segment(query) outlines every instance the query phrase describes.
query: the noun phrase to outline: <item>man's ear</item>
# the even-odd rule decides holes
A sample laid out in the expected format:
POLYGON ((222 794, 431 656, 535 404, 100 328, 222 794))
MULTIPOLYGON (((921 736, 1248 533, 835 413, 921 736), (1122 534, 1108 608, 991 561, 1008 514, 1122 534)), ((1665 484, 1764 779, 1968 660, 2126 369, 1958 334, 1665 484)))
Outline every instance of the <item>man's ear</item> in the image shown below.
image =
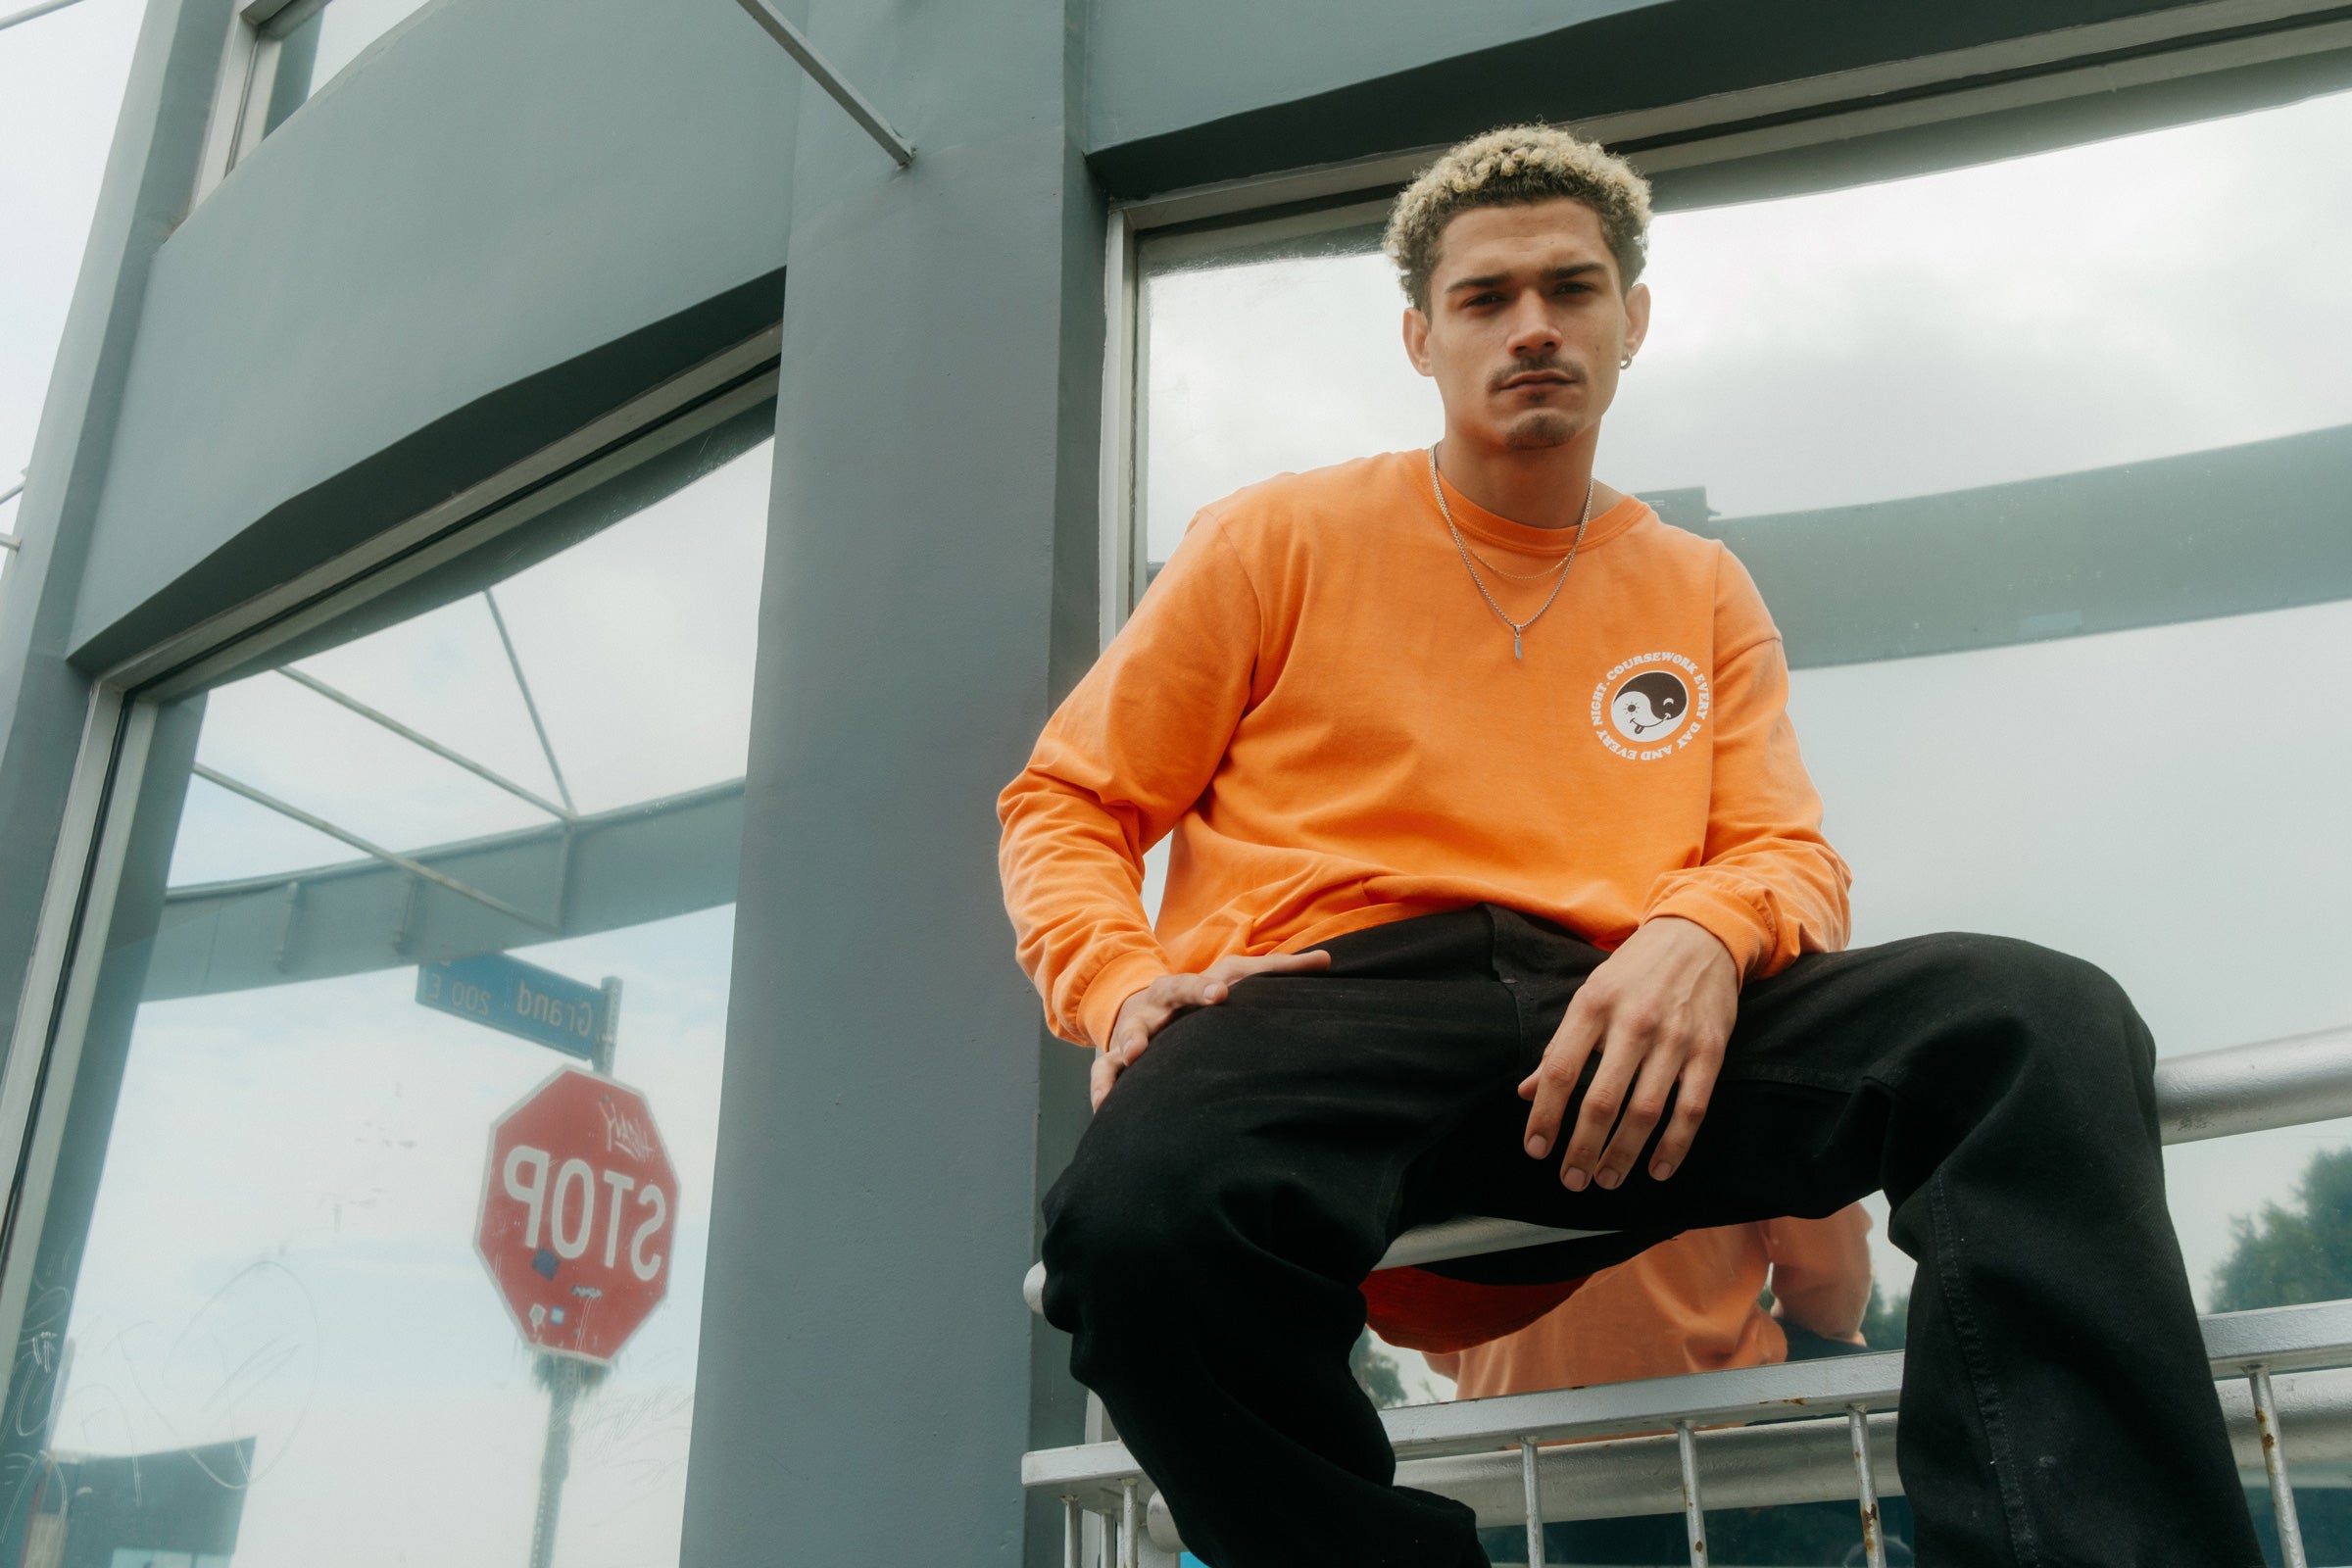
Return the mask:
POLYGON ((1403 313, 1401 327, 1403 345, 1408 359, 1417 372, 1426 377, 1434 374, 1428 351, 1428 340, 1430 324, 1427 315, 1417 307, 1408 306, 1403 313))
POLYGON ((1650 319, 1651 295, 1646 283, 1637 282, 1627 291, 1625 302, 1628 323, 1624 351, 1627 356, 1638 354, 1645 339, 1650 319))

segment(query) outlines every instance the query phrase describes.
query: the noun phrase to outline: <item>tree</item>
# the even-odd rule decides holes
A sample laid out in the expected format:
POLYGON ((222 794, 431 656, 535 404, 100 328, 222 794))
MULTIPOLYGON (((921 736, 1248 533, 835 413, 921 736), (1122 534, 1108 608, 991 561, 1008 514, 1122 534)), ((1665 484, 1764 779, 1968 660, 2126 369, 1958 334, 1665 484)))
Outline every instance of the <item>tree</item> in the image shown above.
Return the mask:
POLYGON ((1377 1407, 1392 1408, 1409 1403, 1410 1397, 1402 1382, 1400 1364, 1373 1340, 1370 1330, 1361 1333, 1349 1355, 1349 1370, 1377 1407))
POLYGON ((2310 1160, 2297 1187, 2298 1209, 2266 1204, 2259 1218, 2241 1215, 2232 1220, 2233 1250, 2214 1273, 2214 1309, 2230 1311, 2352 1298, 2352 1148, 2321 1152, 2310 1160))
POLYGON ((1861 1330, 1864 1339, 1871 1351, 1898 1349, 1905 1346, 1909 1292, 1890 1298, 1885 1297, 1879 1284, 1874 1280, 1861 1330))

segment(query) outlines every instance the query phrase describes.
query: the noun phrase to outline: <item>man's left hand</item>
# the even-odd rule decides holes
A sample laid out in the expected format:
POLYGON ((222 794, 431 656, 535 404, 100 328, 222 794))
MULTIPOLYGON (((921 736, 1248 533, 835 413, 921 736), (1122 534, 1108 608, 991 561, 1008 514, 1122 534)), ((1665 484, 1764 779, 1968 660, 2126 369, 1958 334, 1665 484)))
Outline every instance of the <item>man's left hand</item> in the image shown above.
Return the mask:
POLYGON ((1596 1180, 1603 1189, 1618 1188, 1658 1123, 1672 1093, 1675 1111, 1651 1160, 1650 1176, 1665 1181, 1685 1157, 1705 1113, 1737 1013, 1740 975, 1727 948, 1701 925, 1676 916, 1660 916, 1645 922, 1592 972, 1578 991, 1536 1071, 1519 1086, 1519 1096, 1534 1102, 1524 1136, 1529 1156, 1542 1159, 1551 1149, 1587 1060, 1597 1049, 1600 1060, 1592 1086, 1585 1095, 1561 1165, 1561 1181, 1574 1192, 1596 1180))

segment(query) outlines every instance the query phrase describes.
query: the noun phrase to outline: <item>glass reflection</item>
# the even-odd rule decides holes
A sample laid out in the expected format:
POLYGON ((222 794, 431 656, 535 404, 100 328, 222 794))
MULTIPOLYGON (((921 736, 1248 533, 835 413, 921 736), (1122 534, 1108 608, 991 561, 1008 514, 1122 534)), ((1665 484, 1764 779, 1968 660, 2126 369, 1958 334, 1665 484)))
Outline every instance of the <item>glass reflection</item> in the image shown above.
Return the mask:
MULTIPOLYGON (((1702 487, 1715 513, 1742 516, 1835 507, 2086 469, 2352 423, 2352 303, 2337 281, 2352 265, 2352 93, 2278 109, 1931 175, 1782 200, 1660 215, 1645 275, 1656 299, 1653 331, 1609 418, 1606 461, 1612 483, 1640 492, 1702 487)), ((1308 241, 1317 254, 1242 264, 1187 246, 1172 265, 1145 259, 1145 506, 1150 559, 1160 561, 1197 508, 1272 472, 1425 444, 1439 424, 1437 396, 1403 362, 1396 324, 1404 306, 1370 227, 1308 241)))
MULTIPOLYGON (((680 1531, 732 940, 732 907, 770 448, 763 442, 607 529, 491 586, 514 658, 480 590, 165 710, 136 805, 130 858, 78 1069, 20 1364, 0 1458, 6 1560, 29 1565, 144 1560, 270 1565, 675 1562, 680 1531), (523 1035, 420 1004, 420 965, 507 954, 595 992, 617 983, 610 1071, 645 1095, 674 1174, 664 1297, 606 1367, 532 1349, 479 1257, 492 1127, 573 1058, 523 1035), (398 732, 396 723, 508 782, 509 789, 398 732), (552 1486, 554 1526, 535 1552, 534 1529, 552 1486)), ((558 1161, 543 1273, 595 1309, 594 1249, 564 1244, 591 1219, 558 1161)))
MULTIPOLYGON (((2331 803, 2352 757, 2352 577, 2336 562, 2303 574, 2198 566, 2100 635, 2038 590, 2077 568, 2057 535, 2025 541, 1984 592, 1992 645, 1910 658, 1891 648, 1807 661, 1804 646, 1848 648, 1829 632, 1895 612, 1854 602, 1850 544, 1876 525, 1919 530, 1921 564, 1888 588, 1930 606, 1946 593, 1929 549, 1997 532, 2013 481, 2104 483, 2127 466, 2201 453, 2253 470, 2334 442, 2352 444, 2352 303, 2337 282, 2352 259, 2352 93, 1968 169, 1795 198, 1662 215, 1652 234, 1653 333, 1608 419, 1601 472, 1683 526, 1733 535, 1807 588, 1777 603, 1796 663, 1791 707, 1836 842, 1854 865, 1857 943, 1958 927, 2012 933, 2091 956, 2130 988, 2168 1054, 2352 1024, 2352 918, 2335 893, 2352 871, 2352 828, 2331 803), (1938 513, 1883 504, 1939 497, 1938 513)), ((1406 365, 1396 332, 1403 302, 1368 227, 1217 252, 1198 234, 1144 249, 1139 555, 1162 561, 1198 507, 1274 472, 1428 443, 1442 427, 1437 395, 1406 365)), ((2335 1213, 2297 1229, 2306 1181, 2322 1209, 2352 1190, 2312 1158, 2352 1143, 2341 1121, 2169 1150, 2172 1209, 2204 1306, 2227 1269, 2232 1308, 2307 1298, 2352 1269, 2248 1263, 2235 1221, 2283 1204, 2287 1220, 2260 1229, 2274 1261, 2335 1213)), ((2332 528, 2327 493, 2252 514, 2131 513, 2099 537, 2137 572, 2170 572, 2178 536, 2260 539, 2275 528, 2332 528)), ((1880 1324, 1905 1296, 1912 1265, 1886 1241, 1884 1202, 1871 1202, 1880 1324)), ((1397 1363, 1395 1397, 1430 1397, 1414 1354, 1369 1349, 1397 1363)))

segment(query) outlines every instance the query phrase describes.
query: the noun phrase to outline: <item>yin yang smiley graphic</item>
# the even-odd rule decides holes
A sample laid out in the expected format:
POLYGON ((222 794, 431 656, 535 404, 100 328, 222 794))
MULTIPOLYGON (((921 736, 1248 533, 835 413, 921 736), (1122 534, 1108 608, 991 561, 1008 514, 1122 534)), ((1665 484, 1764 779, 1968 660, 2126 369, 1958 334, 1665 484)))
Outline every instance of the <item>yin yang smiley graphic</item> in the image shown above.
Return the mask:
POLYGON ((1648 670, 1627 679, 1610 698, 1609 712, 1613 728, 1627 741, 1642 747, 1656 747, 1681 728, 1690 711, 1690 691, 1680 676, 1665 670, 1648 670))

